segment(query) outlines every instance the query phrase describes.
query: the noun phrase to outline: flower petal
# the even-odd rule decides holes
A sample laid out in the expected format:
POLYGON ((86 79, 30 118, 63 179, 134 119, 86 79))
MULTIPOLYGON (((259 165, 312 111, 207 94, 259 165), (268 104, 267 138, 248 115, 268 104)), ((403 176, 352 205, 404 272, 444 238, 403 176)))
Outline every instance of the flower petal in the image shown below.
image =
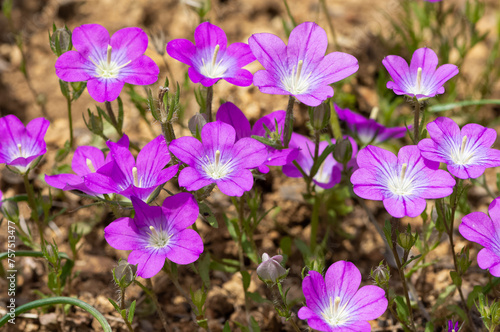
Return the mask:
POLYGON ((198 216, 199 212, 199 208, 197 203, 193 195, 185 192, 182 192, 175 195, 167 197, 164 201, 162 205, 163 212, 169 223, 172 226, 179 231, 183 230, 192 225, 196 220, 198 216))
POLYGON ((421 81, 421 85, 425 87, 429 86, 433 79, 434 74, 438 63, 438 58, 435 52, 429 48, 425 47, 416 50, 413 54, 410 65, 410 82, 417 82, 417 78, 418 68, 422 68, 421 81))
POLYGON ((162 251, 144 250, 134 250, 129 254, 128 259, 128 263, 133 264, 138 264, 137 271, 137 275, 145 279, 150 278, 157 274, 163 267, 165 263, 166 254, 162 251))
POLYGON ((98 24, 86 24, 75 28, 72 34, 72 43, 76 50, 86 59, 90 57, 96 63, 106 60, 107 48, 110 42, 109 32, 102 26, 98 24))
POLYGON ((195 30, 194 37, 197 49, 201 49, 202 50, 207 48, 214 49, 219 44, 219 50, 222 54, 226 50, 227 44, 227 38, 225 32, 219 27, 208 22, 202 22, 195 30))
POLYGON ((117 31, 112 35, 110 42, 112 49, 112 60, 120 64, 135 60, 136 59, 144 54, 148 45, 148 36, 142 29, 135 27, 127 27, 129 28, 124 28, 117 31))
POLYGON ((185 39, 177 39, 170 41, 167 45, 166 50, 169 55, 173 58, 181 62, 190 66, 193 66, 192 60, 196 53, 196 48, 194 44, 190 41, 185 39))
POLYGON ((215 181, 220 191, 228 196, 232 196, 241 197, 245 191, 249 191, 253 185, 253 177, 252 172, 247 169, 240 169, 239 171, 224 178, 215 181))
MULTIPOLYGON (((274 73, 280 73, 278 72, 287 73, 283 68, 287 68, 287 57, 286 59, 287 47, 285 44, 280 38, 273 34, 267 33, 257 33, 250 37, 248 42, 252 52, 258 61, 262 64, 265 69, 274 73)), ((255 82, 255 75, 254 78, 254 84, 258 86, 255 82)))
POLYGON ((76 51, 69 51, 62 54, 57 60, 55 65, 56 73, 59 79, 68 82, 75 82, 86 81, 90 79, 95 76, 96 66, 87 58, 83 57, 81 53, 76 51))
POLYGON ((203 242, 199 234, 195 231, 191 229, 184 229, 184 230, 174 235, 170 240, 168 247, 169 249, 166 254, 168 259, 177 264, 181 264, 183 265, 192 263, 197 260, 203 251, 203 242))
POLYGON ((321 61, 315 71, 321 73, 319 77, 321 80, 322 84, 330 84, 341 80, 355 73, 359 69, 359 65, 357 59, 353 56, 349 54, 341 52, 333 52, 326 55, 321 61))
POLYGON ((121 250, 133 250, 137 249, 144 248, 145 245, 141 233, 137 228, 133 219, 127 217, 123 218, 120 218, 110 223, 104 230, 104 235, 106 240, 110 246, 116 249, 121 250))
POLYGON ((179 186, 184 187, 189 191, 194 191, 206 186, 214 182, 212 179, 208 178, 204 175, 200 174, 194 167, 189 167, 182 169, 178 177, 179 186))
MULTIPOLYGON (((170 154, 163 135, 159 135, 143 147, 137 156, 137 160, 135 164, 136 165, 139 178, 140 187, 146 187, 156 185, 158 174, 170 161, 170 154)), ((125 154, 126 158, 129 159, 128 162, 133 163, 133 156, 125 154)), ((123 149, 123 152, 128 151, 128 149, 123 149)))
POLYGON ((363 321, 372 320, 377 318, 381 316, 386 310, 388 305, 388 301, 385 292, 382 288, 372 285, 361 287, 352 298, 348 306, 351 308, 351 315, 357 319, 355 320, 363 321))
POLYGON ((169 150, 178 158, 185 163, 192 166, 196 164, 199 160, 203 158, 204 154, 203 147, 202 143, 197 139, 193 137, 188 136, 184 136, 176 139, 171 142, 169 146, 169 150))
POLYGON ((325 280, 328 297, 335 299, 338 297, 341 299, 340 303, 345 304, 356 294, 361 282, 361 274, 358 268, 353 263, 344 261, 338 261, 331 265, 328 269, 325 275, 325 280))
POLYGON ((496 254, 491 250, 487 248, 482 248, 484 249, 480 250, 477 256, 477 259, 479 267, 483 269, 489 269, 490 273, 494 276, 496 277, 500 277, 500 255, 496 254))
POLYGON ((90 173, 94 172, 98 169, 105 163, 104 154, 100 149, 92 146, 79 146, 75 151, 72 162, 72 167, 73 171, 81 177, 90 173), (90 164, 94 168, 93 172, 89 167, 90 164))
POLYGON ((224 80, 234 85, 244 87, 252 85, 253 77, 252 73, 245 69, 238 69, 229 77, 224 77, 224 80))
POLYGON ((237 106, 230 102, 226 102, 220 106, 217 112, 216 116, 216 120, 226 123, 230 125, 235 129, 236 133, 236 141, 244 137, 250 137, 251 129, 250 123, 244 114, 237 106))
POLYGON ((119 75, 120 79, 129 84, 138 85, 149 85, 155 83, 158 79, 159 72, 159 68, 153 60, 147 56, 143 55, 138 57, 125 67, 121 69, 119 75))
POLYGON ((290 34, 287 49, 287 57, 289 61, 288 66, 291 67, 296 66, 298 61, 302 60, 305 62, 312 62, 319 61, 325 54, 328 44, 328 39, 325 30, 315 23, 313 22, 304 22, 293 29, 290 34), (291 60, 294 63, 290 63, 291 60))
POLYGON ((113 101, 118 97, 124 85, 123 81, 116 79, 93 78, 88 80, 87 84, 87 88, 90 95, 94 100, 98 102, 113 101))
POLYGON ((462 218, 462 222, 459 226, 459 231, 463 237, 470 241, 475 242, 487 248, 491 248, 494 242, 495 236, 491 236, 496 234, 496 230, 494 224, 490 218, 485 213, 481 212, 472 212, 462 218))
POLYGON ((309 274, 304 279, 302 283, 302 288, 304 295, 306 299, 306 303, 307 307, 315 313, 319 314, 329 305, 327 297, 327 291, 325 282, 321 274, 315 271, 309 271, 309 274))

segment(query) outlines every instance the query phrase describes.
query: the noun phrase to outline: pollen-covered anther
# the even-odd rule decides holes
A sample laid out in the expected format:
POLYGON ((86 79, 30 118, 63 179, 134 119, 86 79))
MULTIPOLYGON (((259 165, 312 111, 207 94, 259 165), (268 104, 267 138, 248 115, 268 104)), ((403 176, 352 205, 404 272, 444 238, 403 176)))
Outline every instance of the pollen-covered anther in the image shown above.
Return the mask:
POLYGON ((19 149, 19 153, 22 157, 22 146, 19 142, 17 145, 18 151, 19 149))
POLYGON ((417 77, 416 81, 417 85, 417 90, 420 91, 421 91, 422 72, 422 68, 420 67, 418 67, 417 72, 417 77))
POLYGON ((132 170, 133 178, 133 182, 134 186, 139 187, 140 183, 139 184, 138 176, 137 167, 133 167, 132 170))

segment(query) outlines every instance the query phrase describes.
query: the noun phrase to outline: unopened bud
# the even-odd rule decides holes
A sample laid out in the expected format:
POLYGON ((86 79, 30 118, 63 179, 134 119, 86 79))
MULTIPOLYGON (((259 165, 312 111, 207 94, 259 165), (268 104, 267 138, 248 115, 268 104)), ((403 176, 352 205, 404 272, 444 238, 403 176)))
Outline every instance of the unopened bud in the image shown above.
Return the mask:
POLYGON ((88 109, 88 114, 89 118, 87 123, 87 121, 84 116, 84 121, 88 129, 93 133, 99 136, 102 136, 103 132, 103 121, 101 116, 97 116, 88 109))
POLYGON ((53 52, 58 57, 72 48, 71 35, 71 31, 66 27, 64 28, 60 28, 56 29, 50 37, 50 45, 53 52))
POLYGON ((134 281, 137 269, 137 266, 129 264, 126 260, 120 260, 117 267, 113 269, 113 276, 116 283, 120 288, 126 288, 134 281))
POLYGON ((316 130, 321 130, 326 127, 329 123, 330 119, 330 109, 328 104, 327 103, 323 103, 317 107, 313 108, 309 108, 309 114, 311 126, 316 130))
POLYGON ((188 123, 188 127, 192 134, 195 136, 200 133, 204 125, 207 124, 207 115, 205 114, 197 113, 190 119, 188 123))
POLYGON ((281 265, 282 259, 283 261, 283 256, 279 255, 274 255, 276 256, 270 257, 266 252, 262 256, 262 262, 257 268, 256 272, 260 279, 267 284, 274 284, 284 279, 288 275, 288 271, 281 265))
POLYGON ((383 288, 384 289, 386 289, 388 285, 390 277, 390 272, 389 267, 382 262, 380 262, 378 266, 374 269, 372 269, 370 274, 371 278, 375 281, 376 285, 383 288))
POLYGON ((338 162, 342 164, 346 164, 351 160, 352 156, 353 149, 351 141, 347 138, 343 138, 343 139, 337 141, 335 145, 334 155, 334 159, 338 162))
POLYGON ((17 223, 19 219, 19 210, 17 202, 10 200, 3 202, 3 204, 1 204, 1 208, 2 212, 7 219, 8 220, 17 223))

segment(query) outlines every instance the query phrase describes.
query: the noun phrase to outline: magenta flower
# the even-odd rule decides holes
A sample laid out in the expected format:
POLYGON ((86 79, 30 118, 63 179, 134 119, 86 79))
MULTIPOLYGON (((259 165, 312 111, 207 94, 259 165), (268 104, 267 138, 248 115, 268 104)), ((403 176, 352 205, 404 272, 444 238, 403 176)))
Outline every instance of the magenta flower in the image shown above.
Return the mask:
MULTIPOLYGON (((252 129, 249 121, 241 110, 237 106, 230 102, 226 102, 220 106, 216 116, 217 121, 221 121, 230 125, 235 129, 236 135, 236 141, 244 137, 259 136, 269 138, 265 128, 267 127, 272 134, 276 132, 276 122, 278 126, 279 137, 273 137, 273 139, 282 141, 283 131, 286 111, 276 111, 257 120, 252 129)), ((293 161, 296 157, 298 153, 297 149, 290 148, 286 149, 277 149, 266 145, 268 155, 267 160, 257 168, 262 173, 269 173, 269 166, 282 166, 293 161)))
POLYGON ((62 54, 57 60, 55 66, 57 75, 61 80, 69 82, 87 81, 87 88, 92 98, 98 102, 113 101, 118 97, 125 83, 137 85, 148 85, 156 82, 159 74, 159 69, 155 62, 144 54, 148 45, 148 38, 145 32, 139 28, 126 28, 119 30, 110 38, 108 31, 99 24, 87 24, 74 29, 72 36, 72 42, 77 51, 69 51, 62 54))
MULTIPOLYGON (((320 187, 324 189, 328 189, 331 188, 340 182, 341 178, 342 164, 339 163, 334 159, 333 154, 330 154, 321 165, 313 178, 313 182, 320 187)), ((302 135, 293 132, 290 143, 290 147, 300 149, 296 161, 302 169, 309 176, 314 163, 315 144, 308 138, 302 135)), ((285 175, 291 177, 298 178, 303 176, 299 169, 292 163, 289 163, 283 166, 282 170, 285 175)), ((326 149, 329 144, 326 140, 319 143, 319 148, 318 157, 326 149)), ((353 139, 349 137, 353 149, 352 156, 355 156, 357 152, 357 146, 353 139)), ((355 166, 355 162, 351 160, 350 164, 353 168, 355 166)), ((335 144, 335 139, 331 139, 331 144, 335 144)))
POLYGON ((249 191, 253 185, 253 176, 250 169, 258 167, 264 163, 267 157, 267 150, 265 145, 252 138, 244 137, 235 142, 236 136, 235 128, 223 122, 217 121, 205 124, 201 132, 202 143, 197 138, 185 136, 172 141, 170 145, 170 151, 178 158, 189 166, 185 168, 180 172, 178 180, 180 186, 186 187, 187 191, 194 191, 214 183, 218 186, 221 192, 229 196, 242 196, 245 191, 249 191))
MULTIPOLYGON (((459 323, 458 321, 454 323, 453 324, 453 320, 449 320, 448 323, 448 332, 458 332, 459 330, 459 323)), ((429 1, 432 2, 436 2, 434 1, 429 1)), ((430 0, 426 0, 428 1, 430 0)))
POLYGON ((248 86, 252 84, 252 74, 247 70, 241 68, 256 60, 249 47, 246 43, 233 43, 228 48, 226 34, 222 29, 208 22, 204 22, 197 27, 194 34, 195 46, 191 41, 184 39, 176 39, 169 42, 166 49, 167 53, 173 58, 190 66, 188 74, 192 82, 201 84, 206 87, 214 85, 218 80, 223 79, 232 84, 239 86, 248 86))
POLYGON ((33 165, 37 159, 47 152, 44 138, 50 122, 43 118, 37 118, 33 120, 25 127, 21 121, 14 115, 8 115, 0 119, 0 153, 0 162, 16 168, 20 173, 26 173, 33 165))
POLYGON ((358 152, 357 162, 360 169, 355 171, 351 177, 354 192, 362 198, 374 200, 382 200, 385 208, 393 217, 400 218, 406 216, 415 217, 421 214, 426 206, 426 199, 436 199, 450 195, 456 182, 448 172, 438 169, 440 163, 424 159, 421 155, 418 147, 414 145, 401 147, 397 157, 393 153, 378 147, 369 145, 358 152))
POLYGON ((438 62, 438 58, 436 54, 432 49, 426 48, 420 48, 414 52, 409 68, 406 61, 401 57, 394 55, 390 55, 384 58, 382 62, 388 71, 393 81, 387 82, 387 88, 392 90, 398 95, 406 95, 420 99, 434 97, 435 95, 444 93, 445 91, 443 84, 454 76, 458 74, 459 71, 457 66, 450 64, 443 65, 436 69, 438 62))
POLYGON ((132 250, 128 257, 128 263, 137 265, 137 275, 143 278, 151 278, 163 268, 166 258, 177 264, 189 264, 197 260, 203 251, 203 242, 198 233, 188 227, 195 223, 199 213, 198 203, 190 193, 180 193, 165 199, 162 206, 150 206, 135 197, 131 198, 135 212, 135 218, 121 218, 114 221, 104 229, 104 236, 110 246, 119 250, 132 250))
POLYGON ((104 194, 112 193, 119 194, 130 199, 134 196, 146 201, 158 186, 162 185, 176 175, 179 167, 179 164, 164 168, 170 161, 170 156, 168 148, 162 135, 160 135, 143 147, 139 153, 136 161, 128 148, 118 143, 108 141, 107 146, 109 147, 112 160, 101 167, 95 172, 89 173, 84 177, 86 186, 95 193, 104 194))
POLYGON ((427 129, 431 138, 420 141, 418 145, 423 157, 430 160, 446 163, 451 174, 461 179, 476 178, 483 174, 486 168, 495 167, 500 166, 500 150, 490 148, 495 142, 497 135, 496 131, 477 124, 467 124, 460 130, 459 126, 451 119, 444 117, 440 117, 427 125, 427 129))
POLYGON ((473 212, 463 217, 462 222, 459 226, 459 231, 463 237, 470 241, 475 242, 484 247, 484 248, 480 250, 477 256, 478 265, 482 269, 488 269, 491 274, 496 277, 500 277, 500 197, 498 197, 489 205, 489 216, 482 212, 473 212))
POLYGON ((356 72, 359 66, 357 60, 351 55, 339 52, 334 52, 325 56, 328 42, 326 32, 314 22, 305 22, 293 29, 290 35, 288 46, 277 36, 269 33, 261 33, 252 35, 249 39, 249 44, 253 53, 266 70, 256 71, 253 82, 263 93, 285 95, 291 95, 303 103, 310 106, 317 106, 334 94, 333 88, 328 85, 345 78, 356 72))
MULTIPOLYGON (((348 128, 352 135, 358 138, 360 142, 364 145, 381 143, 382 142, 394 138, 401 138, 405 136, 407 130, 406 127, 395 127, 389 128, 382 125, 372 118, 368 119, 361 115, 352 111, 348 108, 342 109, 335 104, 333 104, 340 120, 345 121, 348 128)), ((412 125, 408 127, 411 129, 412 125)))
POLYGON ((298 313, 298 317, 303 320, 307 320, 308 325, 313 329, 320 331, 332 332, 353 331, 361 332, 370 331, 371 327, 368 321, 378 318, 386 311, 388 304, 384 290, 377 286, 369 285, 359 288, 361 281, 361 273, 353 263, 344 261, 338 261, 330 266, 327 271, 324 280, 321 274, 315 271, 310 271, 309 275, 304 278, 302 285, 303 292, 306 299, 306 306, 301 308, 298 313))
MULTIPOLYGON (((51 186, 63 190, 78 190, 90 195, 96 195, 98 194, 91 190, 85 185, 85 176, 94 173, 107 163, 112 161, 112 156, 111 152, 105 159, 104 154, 100 149, 92 146, 80 146, 75 151, 72 162, 72 169, 76 174, 67 173, 52 175, 45 175, 45 181, 51 186)), ((116 143, 128 150, 129 140, 127 135, 125 135, 116 143)))

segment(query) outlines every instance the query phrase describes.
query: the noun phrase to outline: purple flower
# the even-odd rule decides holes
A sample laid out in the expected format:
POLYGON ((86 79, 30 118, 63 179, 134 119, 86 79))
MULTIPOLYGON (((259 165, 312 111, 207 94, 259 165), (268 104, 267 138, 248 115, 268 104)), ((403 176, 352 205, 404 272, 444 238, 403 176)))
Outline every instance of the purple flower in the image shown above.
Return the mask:
MULTIPOLYGON (((52 187, 64 190, 78 190, 90 195, 98 195, 93 191, 91 190, 85 185, 84 180, 85 176, 94 173, 107 163, 112 161, 112 156, 111 152, 105 159, 104 154, 100 149, 92 146, 80 146, 75 151, 72 162, 72 169, 76 174, 69 173, 52 175, 45 175, 45 181, 52 187)), ((129 140, 127 135, 125 135, 116 143, 128 150, 129 140)))
MULTIPOLYGON (((459 328, 459 323, 458 321, 454 323, 453 324, 453 320, 449 320, 448 323, 448 332, 458 332, 459 328)), ((435 1, 431 1, 429 2, 433 2, 435 1)), ((426 0, 428 1, 430 0, 426 0)))
POLYGON ((382 62, 388 71, 393 81, 387 82, 387 88, 392 90, 398 95, 406 95, 420 99, 432 97, 445 92, 443 84, 459 72, 458 67, 451 64, 445 64, 436 69, 438 62, 438 58, 436 54, 432 49, 426 48, 420 48, 414 52, 409 68, 406 61, 401 57, 394 55, 390 55, 384 58, 382 62))
POLYGON ((277 255, 270 257, 266 252, 262 256, 262 263, 257 267, 256 271, 259 278, 264 282, 274 284, 281 280, 285 278, 288 272, 281 264, 283 257, 282 255, 277 255))
POLYGON ((388 303, 383 289, 377 286, 369 285, 359 288, 361 281, 361 273, 353 263, 344 261, 338 261, 330 266, 327 271, 324 280, 321 274, 315 271, 310 271, 308 276, 304 278, 302 285, 303 292, 306 299, 306 306, 301 308, 298 313, 299 318, 305 320, 311 328, 320 331, 357 331, 361 332, 370 331, 371 327, 368 321, 378 318, 386 311, 388 303))
POLYGON ((339 52, 334 52, 325 56, 328 42, 326 32, 314 22, 305 22, 293 29, 290 35, 288 46, 277 36, 269 33, 261 33, 252 35, 249 39, 249 44, 253 53, 266 70, 256 71, 253 82, 263 93, 285 95, 292 95, 304 104, 311 106, 317 106, 334 94, 333 88, 328 85, 345 78, 356 72, 359 66, 357 60, 351 55, 339 52))
MULTIPOLYGON (((220 106, 216 116, 217 121, 221 121, 230 125, 236 130, 236 141, 245 137, 258 136, 270 138, 265 129, 267 127, 271 133, 271 138, 281 145, 286 112, 284 111, 276 111, 257 120, 252 129, 248 120, 242 111, 237 106, 230 102, 226 102, 220 106), (278 132, 277 137, 272 136, 276 133, 276 123, 278 126, 278 132)), ((298 150, 290 148, 286 149, 277 149, 270 146, 266 146, 268 154, 267 160, 257 168, 262 173, 269 173, 269 166, 282 166, 293 161, 297 157, 298 150)))
POLYGON ((426 206, 426 199, 436 199, 450 195, 456 182, 448 172, 438 169, 439 163, 425 159, 421 156, 420 151, 416 145, 402 147, 396 157, 393 153, 378 147, 369 145, 358 152, 357 162, 360 169, 355 171, 351 177, 354 191, 360 197, 373 200, 382 200, 386 209, 393 217, 400 218, 406 216, 415 217, 421 214, 426 206))
POLYGON ((199 212, 198 205, 192 194, 186 193, 180 193, 165 199, 162 206, 150 206, 135 197, 131 198, 135 212, 135 218, 133 219, 127 217, 118 219, 114 221, 104 229, 104 236, 109 245, 118 250, 132 250, 128 257, 128 263, 133 264, 138 264, 137 275, 143 278, 151 278, 163 268, 166 258, 177 264, 189 264, 197 260, 203 251, 203 242, 198 233, 188 227, 195 223, 199 212))
POLYGON ((178 158, 189 166, 185 168, 180 172, 178 180, 180 186, 186 187, 187 191, 194 191, 213 183, 217 184, 220 191, 229 196, 242 196, 245 191, 249 191, 253 185, 253 176, 250 169, 258 167, 264 163, 267 157, 267 150, 265 145, 252 138, 246 137, 239 139, 235 144, 236 132, 232 126, 222 122, 217 121, 206 124, 202 129, 201 134, 202 142, 193 137, 181 137, 171 142, 170 151, 178 158))
POLYGON ((74 29, 72 36, 72 42, 77 51, 67 51, 59 57, 55 65, 57 75, 61 80, 69 82, 87 81, 87 88, 92 98, 98 102, 113 101, 118 97, 125 83, 137 85, 148 85, 156 82, 159 74, 159 69, 155 62, 144 54, 148 45, 148 38, 145 32, 139 28, 126 28, 119 30, 110 38, 108 31, 99 24, 87 24, 74 29))
POLYGON ((139 153, 136 161, 128 148, 118 143, 108 141, 107 146, 109 147, 112 160, 101 167, 95 172, 90 173, 85 176, 85 185, 92 191, 102 194, 113 193, 122 195, 130 199, 134 196, 146 201, 158 186, 162 185, 176 175, 180 165, 174 165, 163 169, 170 161, 170 155, 166 144, 164 138, 160 135, 143 147, 139 153))
POLYGON ((489 205, 489 216, 482 212, 473 212, 462 218, 462 222, 459 226, 459 231, 463 237, 470 241, 478 243, 484 247, 477 255, 478 266, 483 269, 488 269, 493 276, 500 277, 500 197, 498 197, 489 205))
POLYGON ((252 74, 247 70, 241 68, 256 60, 249 47, 246 43, 233 43, 228 48, 226 34, 222 29, 208 22, 203 22, 196 29, 194 35, 196 46, 190 41, 185 39, 176 39, 169 42, 166 49, 167 53, 173 58, 190 66, 188 73, 192 82, 201 84, 206 87, 214 85, 219 79, 223 79, 232 84, 239 86, 248 86, 252 84, 252 74))
MULTIPOLYGON (((320 187, 324 189, 328 189, 331 188, 340 182, 341 178, 342 165, 340 164, 334 159, 333 154, 329 154, 321 165, 313 178, 313 182, 320 187)), ((293 132, 290 143, 290 147, 297 148, 300 150, 298 156, 295 160, 306 174, 309 176, 314 163, 315 144, 308 138, 302 135, 293 132)), ((304 176, 297 167, 292 163, 288 163, 282 167, 283 173, 287 176, 296 178, 304 176)), ((326 149, 329 144, 327 141, 321 141, 319 146, 318 157, 326 149)), ((355 156, 357 152, 357 146, 353 139, 349 138, 353 149, 352 156, 355 156)), ((331 139, 331 144, 335 144, 335 139, 331 139)))
POLYGON ((490 148, 495 142, 497 135, 496 131, 477 124, 467 124, 460 130, 459 126, 452 120, 446 117, 440 117, 426 126, 431 138, 425 139, 419 142, 418 146, 424 158, 438 162, 445 162, 448 166, 448 171, 453 175, 461 179, 476 178, 483 174, 486 168, 495 167, 500 166, 500 151, 495 149, 490 148))
MULTIPOLYGON (((407 130, 406 127, 397 127, 389 128, 382 125, 372 118, 368 119, 361 115, 352 111, 348 108, 342 109, 335 104, 333 104, 340 120, 345 121, 350 132, 358 138, 364 145, 381 143, 382 142, 394 138, 400 138, 405 136, 407 130)), ((412 129, 410 125, 408 129, 412 129)))
POLYGON ((33 120, 25 127, 21 121, 14 115, 8 115, 0 119, 0 152, 0 162, 13 167, 17 168, 19 172, 26 173, 33 165, 36 159, 46 153, 46 145, 44 138, 50 122, 43 118, 37 118, 33 120))

